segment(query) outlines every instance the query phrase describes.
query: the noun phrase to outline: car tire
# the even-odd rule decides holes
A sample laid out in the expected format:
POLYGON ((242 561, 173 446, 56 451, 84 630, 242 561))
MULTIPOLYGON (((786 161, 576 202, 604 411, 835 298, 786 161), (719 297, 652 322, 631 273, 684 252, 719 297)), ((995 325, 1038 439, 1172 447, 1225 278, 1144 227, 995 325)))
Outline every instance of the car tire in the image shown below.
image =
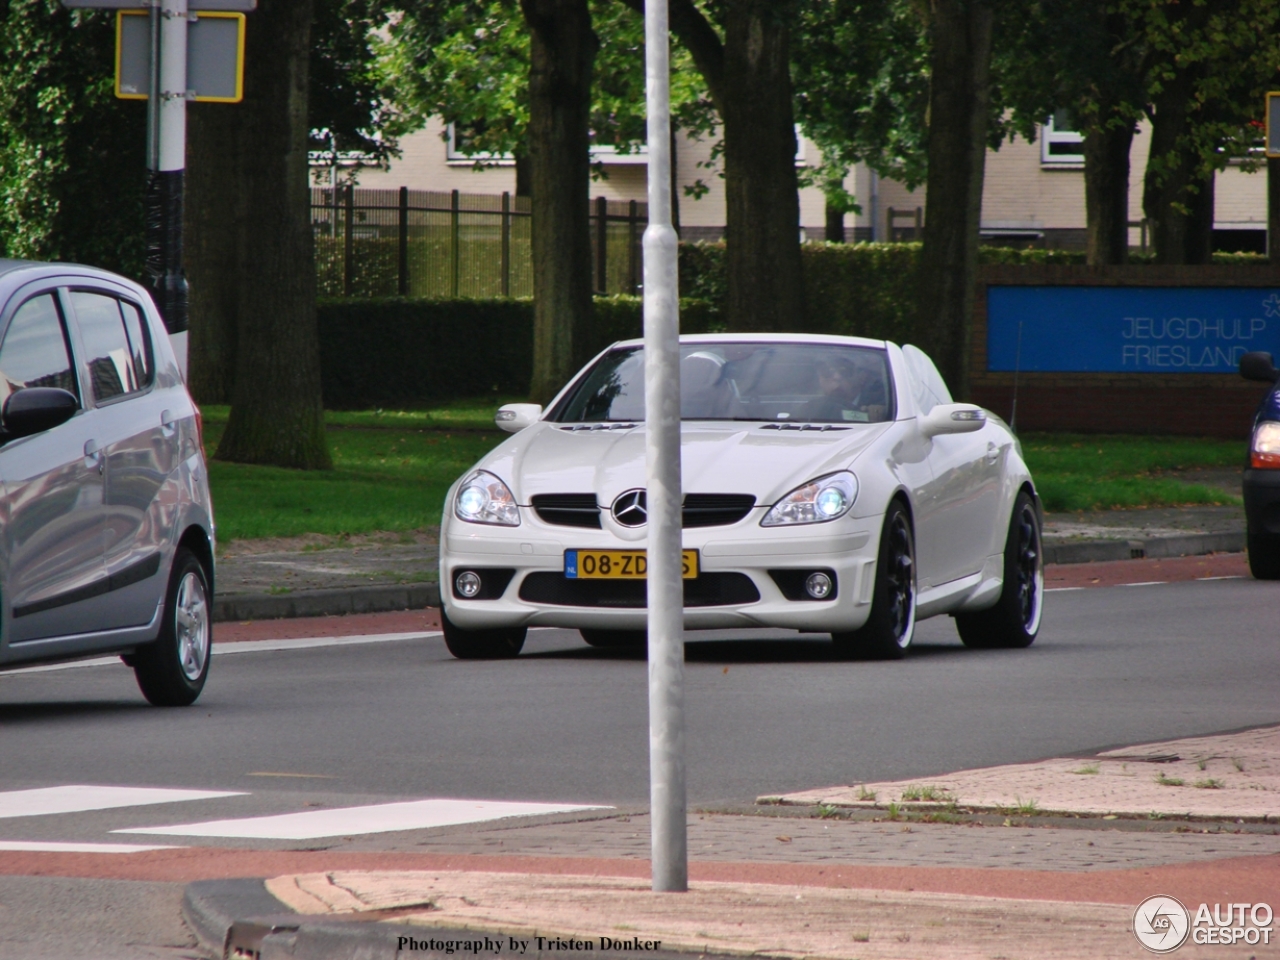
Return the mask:
POLYGON ((599 648, 626 649, 636 649, 645 647, 647 643, 647 632, 643 630, 622 630, 590 629, 584 628, 579 630, 584 641, 591 646, 599 648))
POLYGON ((916 580, 914 556, 914 537, 909 515, 901 502, 893 500, 886 512, 877 559, 876 575, 870 614, 866 623, 856 631, 832 633, 834 646, 844 655, 867 659, 901 659, 906 655, 913 638, 916 620, 916 580))
POLYGON ((1027 648, 1036 639, 1041 621, 1044 591, 1042 530, 1038 511, 1030 495, 1024 489, 1016 498, 1004 549, 1003 587, 995 606, 978 612, 955 614, 955 621, 961 639, 967 647, 978 649, 1027 648))
POLYGON ((521 651, 526 638, 527 628, 497 628, 478 630, 467 630, 454 625, 442 610, 442 625, 446 647, 455 658, 465 660, 487 660, 515 658, 521 651))
POLYGON ((137 649, 132 658, 136 681, 145 698, 155 706, 188 706, 198 698, 206 682, 210 663, 212 639, 212 606, 206 571, 193 553, 184 547, 179 547, 175 554, 166 591, 161 630, 156 640, 137 649))
POLYGON ((1280 538, 1249 533, 1247 537, 1247 553, 1250 572, 1256 580, 1280 580, 1280 538))

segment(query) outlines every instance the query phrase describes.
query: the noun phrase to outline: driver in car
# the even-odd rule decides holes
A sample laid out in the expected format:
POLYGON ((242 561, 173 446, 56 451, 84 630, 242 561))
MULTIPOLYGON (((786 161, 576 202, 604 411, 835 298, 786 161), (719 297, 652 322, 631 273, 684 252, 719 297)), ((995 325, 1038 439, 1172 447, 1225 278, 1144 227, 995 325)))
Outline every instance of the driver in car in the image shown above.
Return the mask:
POLYGON ((877 421, 883 418, 887 405, 883 382, 873 369, 842 356, 819 359, 816 368, 820 396, 810 403, 808 413, 811 420, 829 422, 852 421, 877 421))

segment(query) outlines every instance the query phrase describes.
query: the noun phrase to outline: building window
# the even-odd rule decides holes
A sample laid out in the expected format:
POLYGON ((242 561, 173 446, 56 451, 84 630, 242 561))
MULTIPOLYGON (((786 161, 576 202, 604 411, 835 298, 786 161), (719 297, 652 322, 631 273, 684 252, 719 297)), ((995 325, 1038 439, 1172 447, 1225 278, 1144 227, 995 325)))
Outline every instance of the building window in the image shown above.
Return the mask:
POLYGON ((1079 165, 1084 163, 1083 145, 1083 134, 1076 130, 1074 121, 1068 110, 1059 110, 1046 120, 1042 128, 1042 165, 1079 165))

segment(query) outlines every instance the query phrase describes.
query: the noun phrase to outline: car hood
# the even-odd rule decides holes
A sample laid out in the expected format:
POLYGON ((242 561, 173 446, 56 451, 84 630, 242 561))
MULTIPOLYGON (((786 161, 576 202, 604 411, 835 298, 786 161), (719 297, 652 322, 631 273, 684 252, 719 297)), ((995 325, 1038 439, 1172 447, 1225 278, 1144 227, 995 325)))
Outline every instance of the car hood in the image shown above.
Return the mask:
MULTIPOLYGON (((761 504, 771 504, 796 486, 816 476, 849 467, 857 456, 892 424, 849 425, 848 429, 817 430, 767 429, 759 422, 689 422, 682 424, 682 485, 685 492, 753 494, 761 504)), ((520 505, 528 505, 532 496, 545 493, 596 493, 599 504, 608 504, 624 490, 645 486, 645 425, 623 429, 589 428, 566 429, 564 425, 542 422, 531 426, 495 449, 478 464, 508 482, 520 505)))

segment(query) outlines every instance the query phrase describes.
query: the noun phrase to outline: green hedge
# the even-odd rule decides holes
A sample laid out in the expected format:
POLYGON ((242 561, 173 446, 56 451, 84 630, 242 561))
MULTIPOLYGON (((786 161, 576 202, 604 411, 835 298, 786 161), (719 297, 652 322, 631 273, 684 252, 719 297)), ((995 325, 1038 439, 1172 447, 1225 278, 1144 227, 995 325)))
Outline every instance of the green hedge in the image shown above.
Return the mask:
MULTIPOLYGON (((863 243, 853 244, 807 243, 801 246, 808 314, 805 321, 782 325, 782 331, 864 336, 901 343, 916 343, 928 351, 929 344, 915 332, 915 288, 921 245, 917 243, 863 243)), ((724 243, 682 243, 680 253, 680 293, 723 306, 727 291, 725 249, 724 243)), ((1023 249, 982 245, 979 249, 979 262, 984 265, 1085 264, 1085 252, 1029 248, 1023 249)), ((1212 262, 1224 264, 1254 264, 1267 262, 1265 257, 1247 253, 1214 253, 1212 262)), ((1152 262, 1153 256, 1132 255, 1134 263, 1152 262)))
MULTIPOLYGON (((434 400, 487 395, 522 395, 528 392, 532 365, 533 303, 526 299, 422 299, 388 298, 360 300, 321 300, 317 307, 324 402, 328 409, 364 409, 372 407, 411 407, 434 400)), ((634 296, 596 297, 594 333, 586 352, 594 353, 613 342, 642 335, 641 300, 634 296)), ((681 302, 682 331, 703 332, 720 329, 720 310, 706 301, 687 299, 681 302)))

